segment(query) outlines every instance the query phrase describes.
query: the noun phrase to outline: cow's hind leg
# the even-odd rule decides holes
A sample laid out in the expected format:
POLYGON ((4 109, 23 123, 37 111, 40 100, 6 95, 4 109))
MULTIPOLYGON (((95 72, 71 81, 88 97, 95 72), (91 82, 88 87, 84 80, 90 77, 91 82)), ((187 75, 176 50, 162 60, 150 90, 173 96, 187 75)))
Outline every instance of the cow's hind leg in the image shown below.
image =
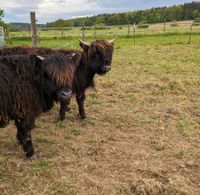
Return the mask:
POLYGON ((26 152, 26 156, 29 157, 30 157, 34 154, 34 150, 31 137, 31 130, 33 129, 34 125, 34 120, 32 119, 19 119, 15 120, 15 123, 17 127, 17 138, 22 145, 23 146, 23 150, 26 152))

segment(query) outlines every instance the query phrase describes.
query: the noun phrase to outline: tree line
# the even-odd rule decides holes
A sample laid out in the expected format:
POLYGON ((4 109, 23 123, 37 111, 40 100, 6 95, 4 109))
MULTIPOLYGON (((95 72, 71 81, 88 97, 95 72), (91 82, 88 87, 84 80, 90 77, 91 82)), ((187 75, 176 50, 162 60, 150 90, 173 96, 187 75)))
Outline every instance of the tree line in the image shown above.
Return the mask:
POLYGON ((0 26, 3 26, 4 28, 8 28, 8 25, 3 21, 4 13, 4 9, 3 11, 0 7, 0 26))
MULTIPOLYGON (((80 18, 70 19, 66 20, 62 19, 59 19, 53 22, 48 23, 45 25, 40 26, 53 27, 71 27, 75 26, 76 27, 82 26, 84 21, 85 26, 91 26, 95 25, 102 26, 120 25, 135 24, 145 24, 160 23, 174 21, 190 20, 199 19, 200 22, 200 2, 190 2, 192 3, 187 3, 180 5, 176 5, 169 7, 162 7, 147 9, 146 10, 132 11, 124 13, 102 14, 96 16, 80 18)), ((17 29, 28 29, 24 27, 30 24, 19 23, 7 24, 3 21, 4 11, 0 8, 0 25, 6 28, 17 29)))
POLYGON ((82 25, 83 21, 84 21, 85 26, 92 26, 96 24, 100 26, 107 25, 121 25, 134 24, 159 23, 174 21, 189 20, 200 18, 200 2, 193 2, 189 3, 186 3, 182 5, 176 5, 169 7, 161 7, 144 10, 136 11, 132 11, 124 13, 105 14, 101 14, 96 16, 80 18, 71 19, 67 20, 59 19, 53 22, 47 23, 46 26, 49 27, 68 27, 73 27, 73 26, 77 27, 82 25))

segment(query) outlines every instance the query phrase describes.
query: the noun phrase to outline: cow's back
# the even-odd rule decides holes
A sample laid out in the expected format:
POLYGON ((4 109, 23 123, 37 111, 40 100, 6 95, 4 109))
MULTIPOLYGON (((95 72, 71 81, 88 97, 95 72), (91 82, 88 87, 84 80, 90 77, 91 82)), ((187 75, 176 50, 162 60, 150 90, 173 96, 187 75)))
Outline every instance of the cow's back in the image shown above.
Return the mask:
POLYGON ((40 87, 36 84, 34 76, 34 68, 29 57, 23 57, 22 58, 18 57, 6 57, 0 58, 0 117, 7 117, 13 120, 15 116, 22 118, 28 115, 33 116, 36 114, 38 109, 40 109, 38 89, 40 87), (37 111, 34 114, 33 110, 37 111))

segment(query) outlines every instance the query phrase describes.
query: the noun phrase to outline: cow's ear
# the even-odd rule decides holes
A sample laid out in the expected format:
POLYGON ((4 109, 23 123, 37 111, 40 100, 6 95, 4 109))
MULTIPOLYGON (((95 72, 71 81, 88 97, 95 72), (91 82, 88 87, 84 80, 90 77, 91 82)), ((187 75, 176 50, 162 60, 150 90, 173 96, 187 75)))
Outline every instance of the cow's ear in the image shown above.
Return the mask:
POLYGON ((78 40, 81 42, 79 44, 81 48, 85 51, 87 51, 89 49, 90 45, 91 44, 82 40, 78 40))

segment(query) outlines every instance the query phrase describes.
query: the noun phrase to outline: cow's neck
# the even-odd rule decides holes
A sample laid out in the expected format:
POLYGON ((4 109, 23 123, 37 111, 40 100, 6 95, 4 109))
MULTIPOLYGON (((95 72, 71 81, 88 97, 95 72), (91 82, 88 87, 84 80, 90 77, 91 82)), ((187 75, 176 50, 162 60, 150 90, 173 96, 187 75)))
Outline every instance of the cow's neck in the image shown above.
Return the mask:
POLYGON ((40 101, 42 105, 43 109, 43 112, 47 112, 48 111, 53 107, 54 101, 53 94, 51 94, 47 91, 49 90, 46 90, 46 86, 44 86, 42 79, 41 77, 38 81, 37 90, 38 90, 38 94, 40 94, 40 101))
POLYGON ((82 63, 81 65, 84 69, 85 70, 80 72, 84 75, 83 76, 85 81, 85 87, 93 87, 94 85, 93 78, 94 80, 95 73, 96 72, 94 72, 88 67, 88 63, 87 54, 84 52, 82 52, 82 63))

